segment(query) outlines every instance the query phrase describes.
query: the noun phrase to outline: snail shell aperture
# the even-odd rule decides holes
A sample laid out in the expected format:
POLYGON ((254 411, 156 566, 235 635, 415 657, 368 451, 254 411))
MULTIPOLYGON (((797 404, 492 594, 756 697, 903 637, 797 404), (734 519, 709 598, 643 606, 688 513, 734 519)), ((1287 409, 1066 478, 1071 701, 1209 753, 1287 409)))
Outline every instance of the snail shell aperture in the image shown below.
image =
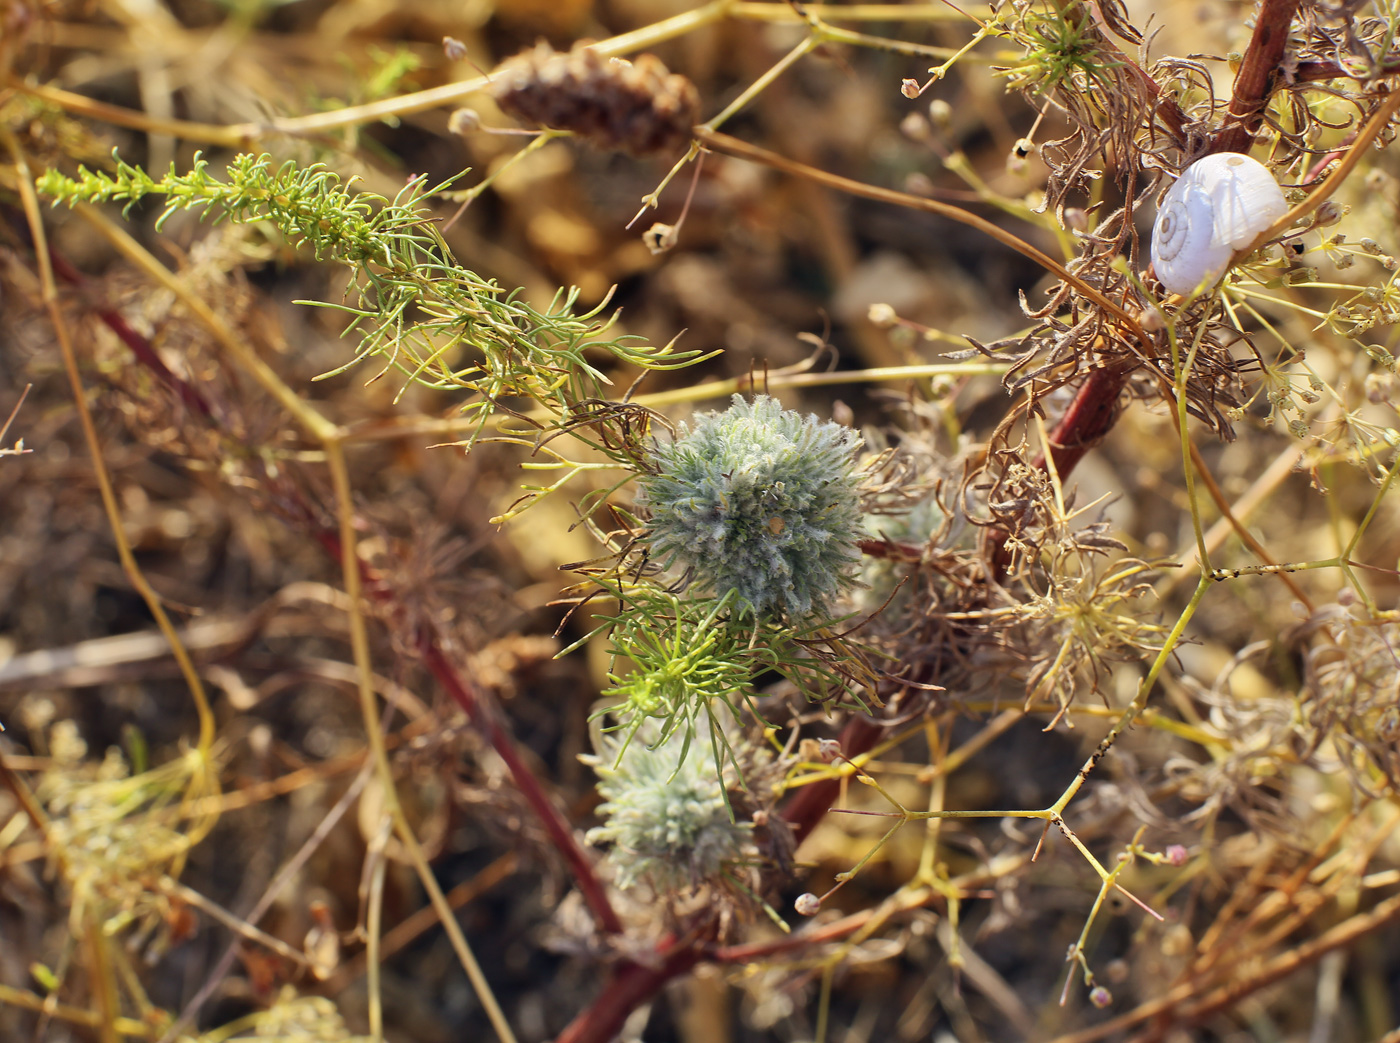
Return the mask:
POLYGON ((1224 272, 1235 252, 1246 247, 1289 209, 1280 188, 1266 166, 1240 153, 1217 153, 1203 158, 1187 168, 1164 196, 1156 220, 1151 247, 1152 265, 1163 287, 1171 293, 1186 295, 1203 284, 1212 285, 1224 272))

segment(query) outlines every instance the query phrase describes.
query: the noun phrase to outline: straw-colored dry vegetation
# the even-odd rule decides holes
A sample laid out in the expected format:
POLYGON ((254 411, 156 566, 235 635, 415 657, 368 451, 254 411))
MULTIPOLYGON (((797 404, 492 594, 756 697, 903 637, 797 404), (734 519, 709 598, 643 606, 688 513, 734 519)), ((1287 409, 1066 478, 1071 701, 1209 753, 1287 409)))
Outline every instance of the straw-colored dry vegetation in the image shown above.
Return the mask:
POLYGON ((0 1039, 21 1041, 556 1040, 1361 1041, 1400 1039, 1400 527, 1396 508, 1400 5, 1381 3, 1064 0, 801 4, 784 0, 0 1, 0 620, 0 1039), (1288 205, 1252 226, 1222 283, 1169 294, 1148 262, 1161 193, 1194 160, 1241 151, 1267 165, 1288 205))

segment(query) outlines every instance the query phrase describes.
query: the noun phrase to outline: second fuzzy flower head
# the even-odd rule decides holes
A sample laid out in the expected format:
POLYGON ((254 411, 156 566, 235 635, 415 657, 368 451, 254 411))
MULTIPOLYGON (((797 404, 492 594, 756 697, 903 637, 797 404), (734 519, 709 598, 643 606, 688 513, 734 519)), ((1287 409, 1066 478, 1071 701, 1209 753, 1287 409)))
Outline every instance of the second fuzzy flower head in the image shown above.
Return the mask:
POLYGON ((673 440, 656 445, 653 461, 655 472, 641 477, 643 500, 651 515, 647 538, 654 557, 662 566, 687 568, 694 582, 721 598, 734 590, 744 606, 757 616, 799 618, 829 610, 833 599, 854 585, 863 534, 855 456, 861 439, 847 427, 783 409, 775 399, 761 395, 750 404, 737 394, 727 412, 700 415, 673 440))

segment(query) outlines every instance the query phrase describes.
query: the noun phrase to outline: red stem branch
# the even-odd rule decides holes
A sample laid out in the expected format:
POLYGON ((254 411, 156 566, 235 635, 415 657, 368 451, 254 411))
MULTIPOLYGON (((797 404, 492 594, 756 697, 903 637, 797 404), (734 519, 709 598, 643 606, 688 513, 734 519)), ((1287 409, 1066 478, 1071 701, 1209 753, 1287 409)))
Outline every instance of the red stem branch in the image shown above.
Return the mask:
POLYGON ((1217 132, 1209 152, 1246 152, 1259 126, 1277 73, 1282 68, 1292 23, 1300 0, 1262 0, 1251 40, 1236 77, 1227 119, 1221 130, 1217 132))
POLYGON ((512 737, 489 706, 479 699, 469 683, 447 657, 436 634, 426 631, 420 639, 419 647, 426 666, 442 687, 464 711, 506 764, 523 797, 533 810, 571 871, 582 895, 598 922, 600 929, 609 934, 622 933, 623 926, 593 868, 591 861, 580 845, 570 823, 556 807, 534 773, 525 762, 512 737))
POLYGON ((692 970, 707 954, 707 941, 696 938, 678 940, 668 935, 657 946, 645 964, 628 960, 616 967, 597 999, 574 1019, 557 1038, 556 1043, 607 1043, 618 1036, 631 1012, 650 1000, 671 980, 692 970))
POLYGON ((199 415, 209 417, 213 415, 211 407, 195 388, 168 368, 147 338, 133 330, 122 315, 115 309, 91 300, 87 279, 63 257, 50 249, 50 258, 55 274, 83 294, 89 308, 132 352, 136 359, 158 379, 173 391, 186 406, 199 415))

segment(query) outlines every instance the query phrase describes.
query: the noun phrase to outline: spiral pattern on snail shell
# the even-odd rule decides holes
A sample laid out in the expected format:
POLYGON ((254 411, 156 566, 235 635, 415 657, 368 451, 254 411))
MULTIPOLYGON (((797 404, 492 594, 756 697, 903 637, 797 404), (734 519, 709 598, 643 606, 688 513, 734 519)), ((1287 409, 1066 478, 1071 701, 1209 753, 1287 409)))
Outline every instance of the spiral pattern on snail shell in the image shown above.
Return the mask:
POLYGON ((1287 211, 1287 204, 1274 177, 1261 163, 1239 153, 1219 153, 1202 159, 1187 169, 1165 194, 1158 212, 1151 248, 1153 268, 1166 291, 1185 295, 1203 284, 1212 285, 1223 274, 1236 250, 1243 249, 1287 211))

